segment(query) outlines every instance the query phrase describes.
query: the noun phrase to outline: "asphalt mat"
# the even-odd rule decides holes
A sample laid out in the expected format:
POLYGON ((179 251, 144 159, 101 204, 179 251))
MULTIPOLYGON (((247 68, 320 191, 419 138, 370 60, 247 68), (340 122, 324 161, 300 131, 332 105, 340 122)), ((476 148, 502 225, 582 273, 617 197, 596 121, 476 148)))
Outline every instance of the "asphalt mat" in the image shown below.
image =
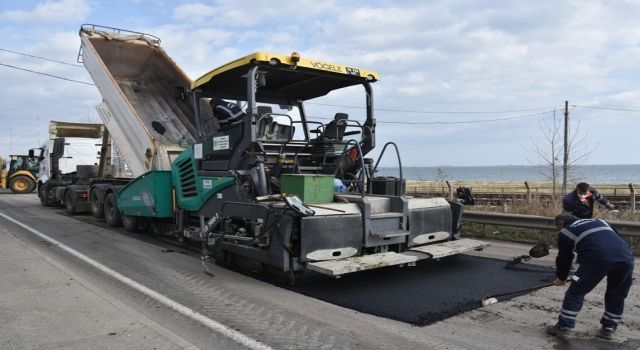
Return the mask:
MULTIPOLYGON (((329 278, 304 282, 294 285, 283 285, 281 287, 318 299, 358 311, 404 322, 419 326, 424 326, 482 306, 481 302, 485 297, 534 287, 554 280, 554 269, 526 264, 520 264, 511 268, 502 260, 461 255, 457 255, 436 261, 422 261, 414 267, 391 267, 346 275, 339 279, 329 278)), ((500 302, 519 295, 516 294, 498 298, 500 302)))

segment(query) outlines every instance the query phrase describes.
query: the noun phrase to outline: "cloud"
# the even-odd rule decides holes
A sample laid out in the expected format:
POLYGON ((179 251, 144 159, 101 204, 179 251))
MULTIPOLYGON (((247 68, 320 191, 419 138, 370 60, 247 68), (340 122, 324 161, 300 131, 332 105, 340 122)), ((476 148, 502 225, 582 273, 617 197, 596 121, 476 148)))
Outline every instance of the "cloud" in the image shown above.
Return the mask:
POLYGON ((11 21, 22 22, 34 22, 38 23, 45 22, 56 22, 79 21, 83 20, 90 14, 90 8, 84 0, 62 0, 60 1, 47 1, 39 3, 36 7, 30 10, 10 10, 0 13, 0 18, 11 21))
POLYGON ((174 20, 188 21, 196 25, 207 24, 230 28, 239 28, 267 24, 269 28, 293 21, 302 21, 321 14, 330 14, 339 9, 333 0, 320 2, 311 0, 300 0, 295 2, 295 6, 274 6, 272 2, 266 1, 236 0, 222 0, 213 5, 201 3, 194 3, 179 5, 174 9, 173 16, 174 20))
MULTIPOLYGON (((78 49, 77 24, 52 23, 53 19, 86 17, 89 23, 97 19, 109 26, 123 26, 159 36, 168 54, 193 78, 233 59, 261 50, 287 54, 293 50, 310 57, 379 72, 382 79, 374 84, 375 107, 389 110, 375 112, 379 121, 463 121, 506 117, 531 113, 446 114, 402 113, 392 110, 437 111, 494 111, 561 107, 565 99, 574 104, 597 106, 618 106, 639 110, 637 81, 640 76, 640 63, 632 58, 640 55, 640 24, 637 20, 637 0, 606 3, 599 0, 518 3, 506 0, 487 2, 448 0, 390 2, 385 0, 339 2, 297 1, 294 6, 275 6, 269 1, 229 0, 182 2, 160 1, 152 7, 147 3, 91 1, 100 10, 89 16, 90 9, 83 1, 40 2, 36 7, 16 4, 0 14, 0 27, 6 48, 61 60, 74 62, 78 49), (41 19, 42 24, 25 29, 17 21, 41 19)), ((397 125, 380 123, 376 132, 379 146, 386 141, 396 141, 402 150, 403 162, 413 165, 451 164, 526 164, 521 149, 537 131, 539 116, 495 123, 440 125, 397 125)), ((100 97, 95 88, 0 68, 3 83, 0 87, 0 121, 24 120, 25 131, 36 115, 73 120, 87 120, 100 97)), ((629 149, 624 140, 634 139, 636 113, 575 108, 571 117, 585 129, 595 129, 600 146, 593 159, 595 163, 640 163, 638 154, 624 155, 616 150, 629 149)), ((0 52, 0 62, 85 81, 90 80, 83 69, 33 61, 0 52)), ((342 94, 331 94, 319 102, 346 105, 363 105, 362 90, 355 90, 342 94)), ((336 109, 308 107, 316 116, 332 116, 336 109)), ((363 109, 336 108, 356 119, 363 116, 363 109)))
POLYGON ((217 16, 216 9, 214 6, 207 5, 199 3, 193 3, 191 4, 187 4, 181 5, 175 8, 173 18, 179 20, 188 20, 192 21, 196 23, 203 23, 206 19, 215 17, 217 16))

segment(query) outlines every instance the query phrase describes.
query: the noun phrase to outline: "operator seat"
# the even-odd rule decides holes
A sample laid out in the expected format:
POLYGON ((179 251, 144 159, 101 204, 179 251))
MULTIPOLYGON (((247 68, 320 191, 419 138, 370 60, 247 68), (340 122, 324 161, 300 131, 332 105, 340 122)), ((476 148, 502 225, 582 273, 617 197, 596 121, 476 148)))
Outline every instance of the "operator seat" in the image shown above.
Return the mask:
POLYGON ((342 141, 347 126, 346 122, 337 123, 340 121, 348 119, 348 114, 344 113, 336 113, 334 119, 326 125, 323 135, 324 139, 339 141, 342 141))

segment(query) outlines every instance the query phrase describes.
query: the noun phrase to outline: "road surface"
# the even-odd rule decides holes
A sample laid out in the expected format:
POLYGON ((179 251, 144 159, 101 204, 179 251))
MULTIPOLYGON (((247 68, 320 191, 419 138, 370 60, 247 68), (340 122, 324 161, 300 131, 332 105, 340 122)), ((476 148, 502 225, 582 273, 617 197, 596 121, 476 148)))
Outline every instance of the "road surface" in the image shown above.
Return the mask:
MULTIPOLYGON (((611 349, 640 349, 640 289, 635 282, 628 299, 624 320, 613 343, 594 338, 602 314, 603 282, 588 296, 575 332, 566 343, 544 333, 544 325, 555 321, 565 288, 550 287, 483 308, 478 308, 423 327, 357 311, 320 300, 213 264, 207 264, 209 274, 205 274, 197 255, 144 234, 130 234, 121 229, 112 229, 89 216, 71 217, 58 208, 43 208, 35 195, 0 194, 0 282, 0 319, 4 320, 0 333, 0 348, 68 348, 247 349, 611 349), (72 332, 75 327, 86 333, 72 332), (73 293, 64 292, 67 286, 73 293)), ((508 259, 525 253, 529 247, 517 244, 493 242, 492 246, 473 255, 488 258, 508 259)), ((455 294, 484 286, 477 285, 451 286, 447 293, 455 294)), ((553 266, 553 256, 536 260, 537 264, 553 266)), ((403 298, 402 291, 394 290, 390 298, 403 298)), ((384 280, 383 289, 391 282, 384 280)))

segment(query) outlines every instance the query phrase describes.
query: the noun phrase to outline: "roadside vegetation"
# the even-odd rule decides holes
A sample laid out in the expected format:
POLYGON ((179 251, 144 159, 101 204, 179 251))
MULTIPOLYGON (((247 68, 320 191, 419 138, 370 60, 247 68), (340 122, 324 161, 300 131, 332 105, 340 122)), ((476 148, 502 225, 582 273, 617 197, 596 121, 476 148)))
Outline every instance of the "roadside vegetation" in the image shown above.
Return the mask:
MULTIPOLYGON (((550 183, 540 182, 529 182, 530 200, 527 196, 527 189, 523 183, 517 182, 457 182, 449 181, 454 199, 456 195, 455 189, 460 185, 472 188, 477 204, 473 206, 465 206, 465 211, 482 211, 554 217, 562 212, 562 195, 552 195, 553 187, 550 183)), ((541 242, 546 242, 554 246, 556 238, 553 231, 521 228, 506 226, 465 223, 463 228, 464 236, 471 237, 535 244, 541 242)), ((408 181, 407 186, 407 194, 426 197, 439 196, 449 198, 449 187, 445 181, 408 181)), ((635 213, 625 207, 616 212, 609 212, 597 203, 594 212, 594 217, 606 220, 640 221, 640 205, 635 213)), ((630 196, 628 184, 593 184, 605 197, 630 196)), ((634 254, 640 255, 640 239, 625 237, 632 247, 634 254)), ((640 185, 634 185, 636 192, 640 189, 640 185)), ((636 200, 640 201, 640 194, 636 200)))

